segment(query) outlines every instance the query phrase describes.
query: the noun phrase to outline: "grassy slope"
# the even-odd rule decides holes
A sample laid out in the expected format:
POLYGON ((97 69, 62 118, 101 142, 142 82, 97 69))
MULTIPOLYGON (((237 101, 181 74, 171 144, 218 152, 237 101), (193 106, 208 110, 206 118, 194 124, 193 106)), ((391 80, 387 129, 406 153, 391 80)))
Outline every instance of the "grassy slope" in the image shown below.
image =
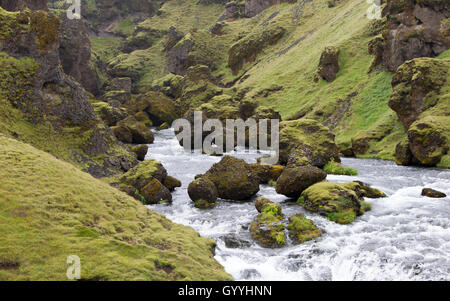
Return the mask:
MULTIPOLYGON (((351 144, 351 138, 360 130, 392 129, 390 135, 381 141, 372 143, 368 157, 391 159, 395 145, 403 134, 402 129, 395 114, 387 105, 391 91, 390 81, 393 74, 377 71, 367 74, 372 58, 367 51, 367 44, 373 37, 366 34, 370 21, 364 16, 369 5, 365 1, 351 0, 343 1, 333 8, 328 8, 326 1, 315 0, 306 4, 282 4, 271 7, 252 19, 243 18, 227 23, 220 37, 211 36, 208 46, 218 54, 217 69, 213 71, 214 76, 221 78, 223 83, 229 82, 246 72, 246 78, 235 85, 232 89, 250 89, 246 96, 254 99, 265 105, 270 105, 279 110, 284 119, 294 117, 300 110, 306 117, 324 121, 335 111, 341 110, 341 102, 350 99, 350 105, 343 113, 335 130, 337 143, 345 145, 351 144), (255 62, 246 64, 235 77, 227 66, 229 47, 242 36, 265 27, 279 25, 287 29, 288 33, 275 45, 267 48, 258 55, 255 62), (315 84, 314 78, 321 53, 324 48, 331 45, 337 46, 341 49, 340 62, 340 71, 336 80, 331 83, 321 80, 315 84), (264 97, 257 94, 274 86, 283 86, 282 90, 264 97), (291 46, 302 37, 306 38, 296 45, 291 46), (277 53, 290 48, 284 55, 277 53), (352 98, 348 96, 354 92, 358 94, 352 98), (278 12, 274 18, 269 17, 278 12)), ((193 29, 204 30, 211 26, 224 9, 214 6, 197 5, 194 11, 200 16, 209 11, 212 18, 193 18, 191 5, 181 4, 175 0, 163 5, 164 16, 155 16, 142 23, 154 29, 166 30, 172 22, 185 32, 193 29), (163 17, 166 22, 161 22, 163 17)), ((148 86, 151 80, 164 74, 163 67, 155 68, 144 76, 143 86, 148 86)), ((164 66, 163 54, 152 52, 158 62, 164 66)), ((231 89, 224 92, 232 94, 231 89)))
POLYGON ((281 113, 283 118, 291 118, 301 111, 305 117, 325 121, 329 115, 341 108, 339 102, 344 101, 353 93, 357 93, 351 100, 351 104, 334 130, 339 144, 349 144, 352 137, 360 130, 376 129, 381 126, 394 128, 390 136, 372 146, 372 150, 381 151, 380 153, 367 155, 382 158, 391 159, 395 143, 402 134, 402 130, 394 112, 387 105, 391 91, 390 82, 392 74, 384 72, 367 73, 372 60, 367 50, 367 45, 371 38, 366 32, 370 22, 364 15, 368 6, 364 1, 349 0, 339 3, 335 8, 328 8, 324 1, 314 1, 303 6, 303 15, 297 20, 293 19, 294 9, 297 5, 286 5, 271 7, 259 18, 263 20, 279 9, 280 13, 271 22, 277 23, 290 29, 290 34, 257 58, 257 65, 249 67, 247 79, 238 85, 239 88, 250 88, 249 97, 253 97, 262 103, 275 106, 281 113), (315 84, 314 78, 321 53, 325 47, 331 45, 338 46, 341 51, 339 60, 340 70, 335 81, 331 83, 321 80, 315 84), (283 86, 283 90, 272 94, 264 99, 256 95, 260 91, 269 88, 274 85, 283 86), (284 54, 279 55, 275 54, 287 48, 300 38, 307 37, 284 54))
POLYGON ((130 197, 68 164, 28 145, 0 135, 0 159, 3 167, 0 173, 0 241, 0 280, 66 280, 66 258, 70 255, 78 255, 81 259, 82 279, 137 280, 222 280, 230 278, 213 258, 212 249, 214 241, 200 237, 193 229, 172 223, 163 216, 153 212, 130 197))

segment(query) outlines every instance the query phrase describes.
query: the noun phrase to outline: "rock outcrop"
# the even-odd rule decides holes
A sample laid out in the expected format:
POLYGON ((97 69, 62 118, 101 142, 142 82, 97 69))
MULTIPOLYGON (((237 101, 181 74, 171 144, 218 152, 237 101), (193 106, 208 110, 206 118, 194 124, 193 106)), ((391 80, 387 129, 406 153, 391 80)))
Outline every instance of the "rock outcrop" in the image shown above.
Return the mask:
POLYGON ((392 81, 393 92, 389 101, 389 105, 397 114, 404 127, 407 134, 407 140, 399 142, 395 151, 396 162, 403 165, 418 164, 429 166, 434 166, 443 161, 442 166, 448 165, 444 158, 448 157, 448 152, 450 145, 450 126, 448 121, 450 114, 448 87, 450 75, 450 59, 417 58, 406 62, 398 68, 392 81))
POLYGON ((245 63, 255 61, 257 56, 264 48, 275 44, 282 38, 286 31, 286 29, 282 27, 278 26, 273 26, 275 27, 264 28, 264 30, 257 30, 244 37, 232 45, 229 50, 228 65, 230 67, 234 74, 238 73, 245 63))
POLYGON ((450 3, 446 1, 419 0, 388 0, 383 13, 387 18, 386 30, 382 33, 385 41, 383 56, 384 65, 388 70, 393 72, 406 61, 420 57, 434 57, 450 48, 450 29, 449 31, 450 3))
POLYGON ((151 159, 143 162, 131 169, 120 177, 119 180, 118 188, 123 191, 146 204, 157 204, 163 202, 172 202, 172 197, 169 189, 173 189, 173 185, 168 185, 167 179, 168 175, 166 170, 160 162, 151 159))
POLYGON ((336 162, 340 162, 339 150, 334 140, 334 135, 329 129, 317 121, 308 119, 301 119, 292 121, 285 121, 280 123, 280 163, 285 164, 289 167, 303 166, 312 165, 321 168, 333 159, 336 162))
POLYGON ((330 82, 334 81, 339 70, 339 60, 338 62, 340 50, 337 47, 329 46, 322 52, 320 59, 318 69, 318 75, 327 81, 330 82))
POLYGON ((246 0, 245 2, 244 13, 245 17, 249 17, 250 18, 255 16, 269 7, 276 4, 285 3, 294 3, 298 1, 296 0, 246 0))
MULTIPOLYGON (((30 67, 29 73, 20 79, 3 72, 2 87, 6 93, 5 97, 15 107, 21 110, 31 122, 35 124, 49 122, 55 130, 59 131, 65 128, 77 129, 78 135, 84 138, 79 146, 83 153, 78 152, 73 154, 77 163, 86 166, 86 170, 97 177, 105 176, 120 171, 127 170, 137 163, 128 150, 115 139, 111 132, 97 117, 84 89, 71 77, 66 75, 60 67, 61 62, 59 54, 60 28, 61 23, 58 17, 48 12, 40 10, 36 11, 25 10, 15 13, 7 12, 0 7, 0 52, 4 52, 7 56, 2 57, 5 62, 24 57, 30 67), (102 154, 107 154, 110 158, 104 159, 92 158, 102 154)), ((9 69, 13 66, 9 63, 4 63, 9 69)))
POLYGON ((0 0, 0 7, 4 8, 5 10, 12 11, 19 11, 28 8, 32 10, 48 10, 48 8, 47 4, 49 0, 0 0))
POLYGON ((73 77, 78 82, 88 91, 95 95, 98 95, 100 91, 100 81, 99 76, 90 64, 91 60, 91 44, 88 35, 88 27, 85 20, 81 19, 76 19, 72 20, 68 19, 65 10, 62 10, 59 16, 61 23, 59 37, 59 53, 61 64, 65 73, 73 77))

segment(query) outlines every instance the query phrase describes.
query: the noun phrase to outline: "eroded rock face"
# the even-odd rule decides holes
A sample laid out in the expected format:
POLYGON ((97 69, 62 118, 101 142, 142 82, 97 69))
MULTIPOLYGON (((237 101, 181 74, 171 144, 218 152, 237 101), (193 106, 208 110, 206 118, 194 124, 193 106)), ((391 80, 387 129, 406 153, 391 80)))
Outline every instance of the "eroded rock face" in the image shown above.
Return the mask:
POLYGON ((292 121, 285 121, 280 123, 280 164, 287 164, 287 167, 293 167, 313 165, 321 168, 333 159, 336 162, 340 162, 339 150, 334 140, 334 135, 329 129, 317 121, 308 119, 301 119, 292 121))
POLYGON ((69 20, 64 12, 58 16, 61 21, 59 54, 62 66, 65 73, 73 77, 77 81, 88 91, 95 95, 99 94, 100 86, 100 80, 98 74, 90 65, 91 55, 91 44, 88 35, 88 29, 85 20, 69 20))
POLYGON ((87 171, 98 177, 109 175, 113 172, 125 170, 137 163, 131 156, 124 156, 127 150, 116 152, 116 150, 123 148, 114 137, 110 129, 104 126, 102 122, 98 119, 83 87, 71 77, 66 75, 60 67, 61 62, 59 53, 60 29, 61 23, 58 17, 48 12, 40 10, 36 11, 25 10, 17 13, 7 13, 0 7, 0 31, 4 33, 0 38, 0 51, 13 58, 21 58, 26 57, 32 63, 34 70, 27 75, 27 82, 25 86, 17 80, 9 85, 7 98, 13 106, 24 112, 31 123, 50 122, 55 129, 80 127, 80 135, 84 135, 85 141, 81 147, 85 154, 73 153, 74 158, 84 164, 89 165, 87 171), (89 156, 97 156, 101 154, 106 154, 110 157, 104 160, 104 164, 99 164, 98 160, 94 162, 89 156))
POLYGON ((436 99, 432 99, 441 89, 446 82, 448 71, 450 67, 450 63, 443 60, 423 58, 412 60, 407 62, 398 68, 392 80, 393 91, 389 103, 389 107, 396 112, 405 129, 408 130, 412 123, 417 120, 421 113, 437 105, 436 99))
POLYGON ((442 158, 448 154, 450 143, 450 126, 449 122, 450 118, 449 116, 428 116, 415 121, 408 130, 408 136, 410 149, 413 156, 422 164, 428 166, 435 166, 440 162, 442 158))
POLYGON ((450 60, 444 60, 429 58, 418 58, 406 62, 398 68, 392 81, 393 92, 389 101, 389 105, 397 114, 407 133, 407 140, 401 142, 397 145, 395 155, 397 163, 402 165, 417 164, 428 166, 440 165, 446 168, 445 158, 448 154, 450 139, 449 135, 450 125, 448 121, 450 113, 449 101, 447 91, 449 83, 450 60))
POLYGON ((384 13, 387 18, 387 28, 383 33, 385 44, 383 59, 385 66, 389 71, 394 71, 407 60, 420 57, 435 57, 450 47, 450 36, 448 20, 450 16, 450 5, 448 1, 417 0, 388 0, 384 13))
POLYGON ((294 3, 298 1, 296 0, 246 0, 245 2, 245 6, 244 13, 245 17, 251 17, 255 16, 272 5, 284 3, 294 3))
POLYGON ((316 167, 312 166, 301 166, 303 167, 286 168, 281 174, 277 181, 276 190, 277 193, 282 194, 289 197, 295 198, 299 197, 304 190, 310 186, 314 184, 322 181, 326 179, 327 174, 322 170, 316 167))
POLYGON ((340 51, 337 47, 329 46, 322 52, 318 68, 318 75, 327 81, 330 82, 334 81, 339 70, 339 64, 338 60, 340 51))
POLYGON ((249 165, 243 160, 234 158, 230 156, 224 156, 220 162, 215 164, 206 172, 204 176, 214 183, 217 189, 219 198, 234 200, 245 200, 250 198, 259 191, 259 178, 253 174, 249 165))
POLYGON ((32 10, 48 10, 47 4, 49 0, 0 0, 0 7, 4 8, 5 10, 12 11, 16 11, 23 10, 26 8, 28 8, 32 10))
POLYGON ((239 40, 230 47, 229 52, 228 65, 234 73, 236 75, 246 62, 253 62, 257 56, 264 48, 275 44, 282 38, 286 31, 286 29, 279 26, 267 28, 263 29, 265 30, 256 31, 239 40))

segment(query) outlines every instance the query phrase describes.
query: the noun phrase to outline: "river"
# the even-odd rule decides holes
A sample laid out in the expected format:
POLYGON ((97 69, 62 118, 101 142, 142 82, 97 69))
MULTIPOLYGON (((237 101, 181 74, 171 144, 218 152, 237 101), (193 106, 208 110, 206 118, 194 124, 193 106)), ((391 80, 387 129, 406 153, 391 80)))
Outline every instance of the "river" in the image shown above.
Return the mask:
MULTIPOLYGON (((339 225, 313 213, 307 212, 300 206, 275 192, 274 188, 268 185, 261 185, 258 195, 282 204, 286 218, 301 211, 325 232, 321 238, 296 246, 290 240, 285 247, 278 249, 269 249, 258 246, 250 236, 249 225, 257 215, 253 202, 222 201, 214 209, 202 210, 195 208, 187 193, 187 187, 197 174, 203 173, 222 158, 187 152, 178 144, 172 129, 155 132, 155 143, 150 145, 147 159, 155 159, 163 163, 169 174, 179 179, 184 184, 173 193, 173 203, 148 206, 152 209, 165 215, 172 221, 192 227, 203 236, 214 239, 217 243, 216 258, 236 280, 450 280, 450 197, 435 199, 420 196, 423 187, 433 188, 450 195, 450 170, 397 166, 394 162, 368 159, 343 158, 342 163, 358 170, 359 174, 354 177, 329 175, 326 180, 338 182, 357 180, 370 184, 386 193, 388 197, 380 199, 367 199, 372 205, 372 210, 357 219, 350 225, 339 225), (238 248, 225 242, 231 238, 241 244, 238 248)), ((231 154, 250 163, 256 162, 257 154, 231 154)))

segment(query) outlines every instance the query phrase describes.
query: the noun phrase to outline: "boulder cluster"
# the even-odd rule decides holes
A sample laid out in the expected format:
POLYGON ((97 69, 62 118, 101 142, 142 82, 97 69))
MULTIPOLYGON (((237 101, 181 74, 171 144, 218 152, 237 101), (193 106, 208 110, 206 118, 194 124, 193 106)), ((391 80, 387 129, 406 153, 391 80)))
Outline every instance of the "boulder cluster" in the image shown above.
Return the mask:
POLYGON ((177 187, 181 187, 181 182, 178 180, 168 175, 166 170, 160 162, 151 159, 143 162, 131 169, 120 177, 118 181, 118 188, 123 191, 141 201, 145 204, 158 204, 164 202, 172 202, 172 197, 171 192, 177 187))

